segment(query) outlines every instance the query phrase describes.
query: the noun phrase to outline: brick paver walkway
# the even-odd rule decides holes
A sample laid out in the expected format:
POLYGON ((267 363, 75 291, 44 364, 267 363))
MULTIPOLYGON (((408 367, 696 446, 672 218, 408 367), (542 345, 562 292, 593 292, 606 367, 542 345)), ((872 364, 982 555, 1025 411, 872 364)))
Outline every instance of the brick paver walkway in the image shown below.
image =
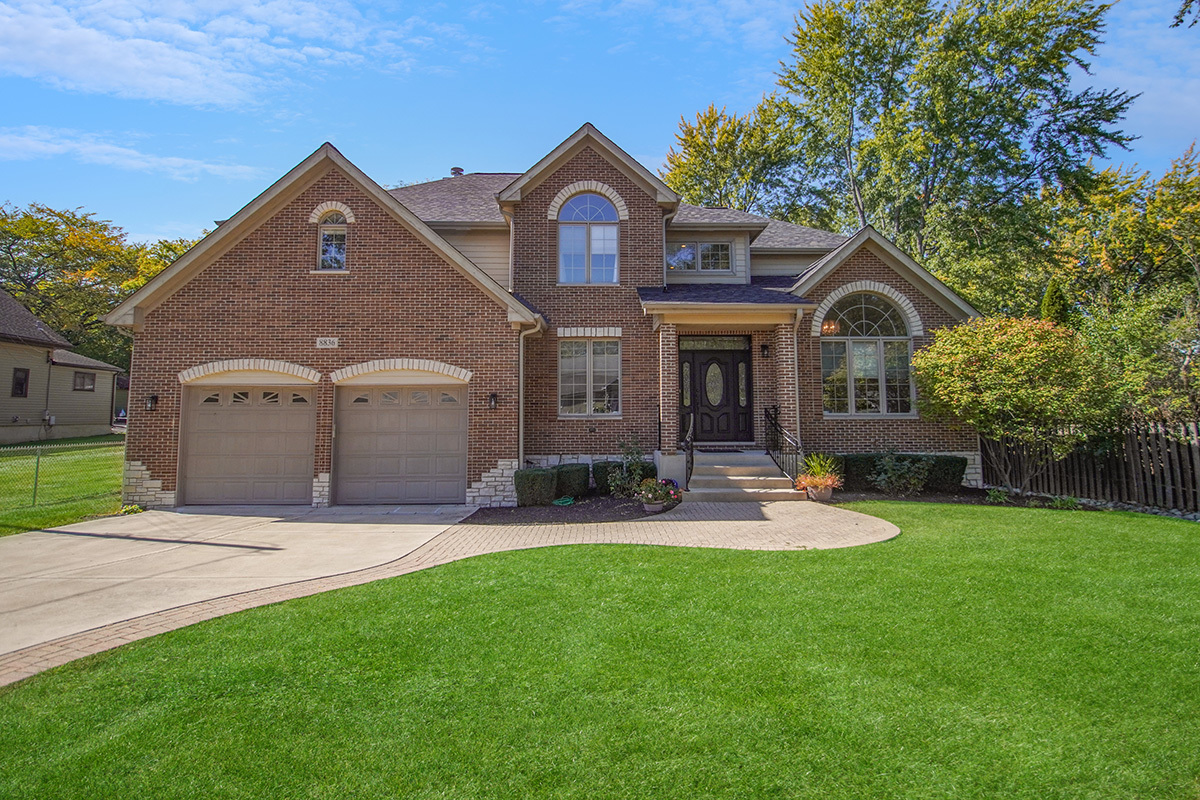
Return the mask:
POLYGON ((892 523, 850 511, 808 502, 742 503, 687 502, 664 514, 626 522, 558 525, 473 525, 468 522, 455 525, 402 558, 367 569, 235 594, 144 615, 42 643, 0 656, 0 687, 59 665, 124 644, 234 612, 396 576, 485 553, 569 544, 632 544, 762 550, 793 550, 841 548, 889 540, 900 532, 892 523))

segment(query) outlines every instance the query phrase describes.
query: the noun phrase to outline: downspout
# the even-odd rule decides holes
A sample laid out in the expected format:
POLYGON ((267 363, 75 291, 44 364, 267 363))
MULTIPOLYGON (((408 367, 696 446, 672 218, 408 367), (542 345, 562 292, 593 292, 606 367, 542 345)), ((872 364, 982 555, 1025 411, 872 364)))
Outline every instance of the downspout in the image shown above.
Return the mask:
POLYGON ((525 423, 525 351, 526 337, 539 332, 543 329, 543 320, 539 314, 535 325, 519 333, 518 384, 518 469, 524 468, 525 460, 525 445, 524 441, 525 423))
POLYGON ((46 355, 47 369, 47 375, 44 410, 42 421, 42 432, 49 433, 49 428, 50 406, 49 408, 52 370, 54 365, 53 354, 53 350, 48 350, 46 355))
POLYGON ((800 428, 801 416, 800 405, 799 366, 798 368, 799 356, 798 334, 803 314, 803 308, 798 308, 796 312, 796 317, 793 329, 793 360, 796 412, 796 435, 797 441, 801 441, 801 432, 800 428))

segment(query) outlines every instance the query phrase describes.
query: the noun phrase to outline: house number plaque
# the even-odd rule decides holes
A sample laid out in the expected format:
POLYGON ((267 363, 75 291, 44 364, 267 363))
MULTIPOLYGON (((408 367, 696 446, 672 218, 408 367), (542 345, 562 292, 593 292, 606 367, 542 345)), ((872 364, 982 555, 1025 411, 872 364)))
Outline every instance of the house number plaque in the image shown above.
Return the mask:
POLYGON ((317 337, 316 342, 316 347, 319 349, 333 349, 339 347, 339 339, 336 337, 317 337))

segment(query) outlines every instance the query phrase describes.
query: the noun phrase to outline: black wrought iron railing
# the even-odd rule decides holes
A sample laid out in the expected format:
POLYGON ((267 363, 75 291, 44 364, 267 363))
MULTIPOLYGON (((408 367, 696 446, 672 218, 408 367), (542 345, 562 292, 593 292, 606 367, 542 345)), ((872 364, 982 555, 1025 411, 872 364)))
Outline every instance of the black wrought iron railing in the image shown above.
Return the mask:
POLYGON ((695 415, 693 413, 688 415, 688 426, 686 435, 680 445, 686 456, 686 461, 685 484, 682 488, 686 491, 693 473, 694 461, 694 441, 695 415))
POLYGON ((778 406, 771 406, 764 409, 766 424, 766 436, 767 452, 776 464, 793 481, 800 473, 804 460, 803 450, 798 438, 784 429, 780 423, 778 406))

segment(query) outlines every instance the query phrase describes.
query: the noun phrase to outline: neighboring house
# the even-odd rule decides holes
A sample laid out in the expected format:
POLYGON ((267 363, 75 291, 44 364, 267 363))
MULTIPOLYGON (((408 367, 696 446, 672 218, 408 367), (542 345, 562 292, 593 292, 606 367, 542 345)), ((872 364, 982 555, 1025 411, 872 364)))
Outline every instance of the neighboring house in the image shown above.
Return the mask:
POLYGON ((9 382, 6 390, 0 388, 0 443, 6 444, 49 439, 106 434, 110 432, 115 377, 121 368, 69 352, 70 342, 46 326, 10 295, 0 290, 0 375, 9 382))
POLYGON ((613 456, 628 439, 655 453, 663 475, 683 472, 679 443, 693 418, 697 442, 763 446, 769 407, 809 451, 859 452, 885 450, 966 454, 977 480, 979 457, 976 435, 920 418, 908 358, 936 330, 976 313, 944 285, 869 227, 849 238, 736 211, 692 206, 590 125, 583 127, 523 174, 474 173, 386 191, 326 143, 114 311, 107 320, 134 333, 126 501, 150 505, 209 503, 513 503, 512 471, 520 465, 613 456))

